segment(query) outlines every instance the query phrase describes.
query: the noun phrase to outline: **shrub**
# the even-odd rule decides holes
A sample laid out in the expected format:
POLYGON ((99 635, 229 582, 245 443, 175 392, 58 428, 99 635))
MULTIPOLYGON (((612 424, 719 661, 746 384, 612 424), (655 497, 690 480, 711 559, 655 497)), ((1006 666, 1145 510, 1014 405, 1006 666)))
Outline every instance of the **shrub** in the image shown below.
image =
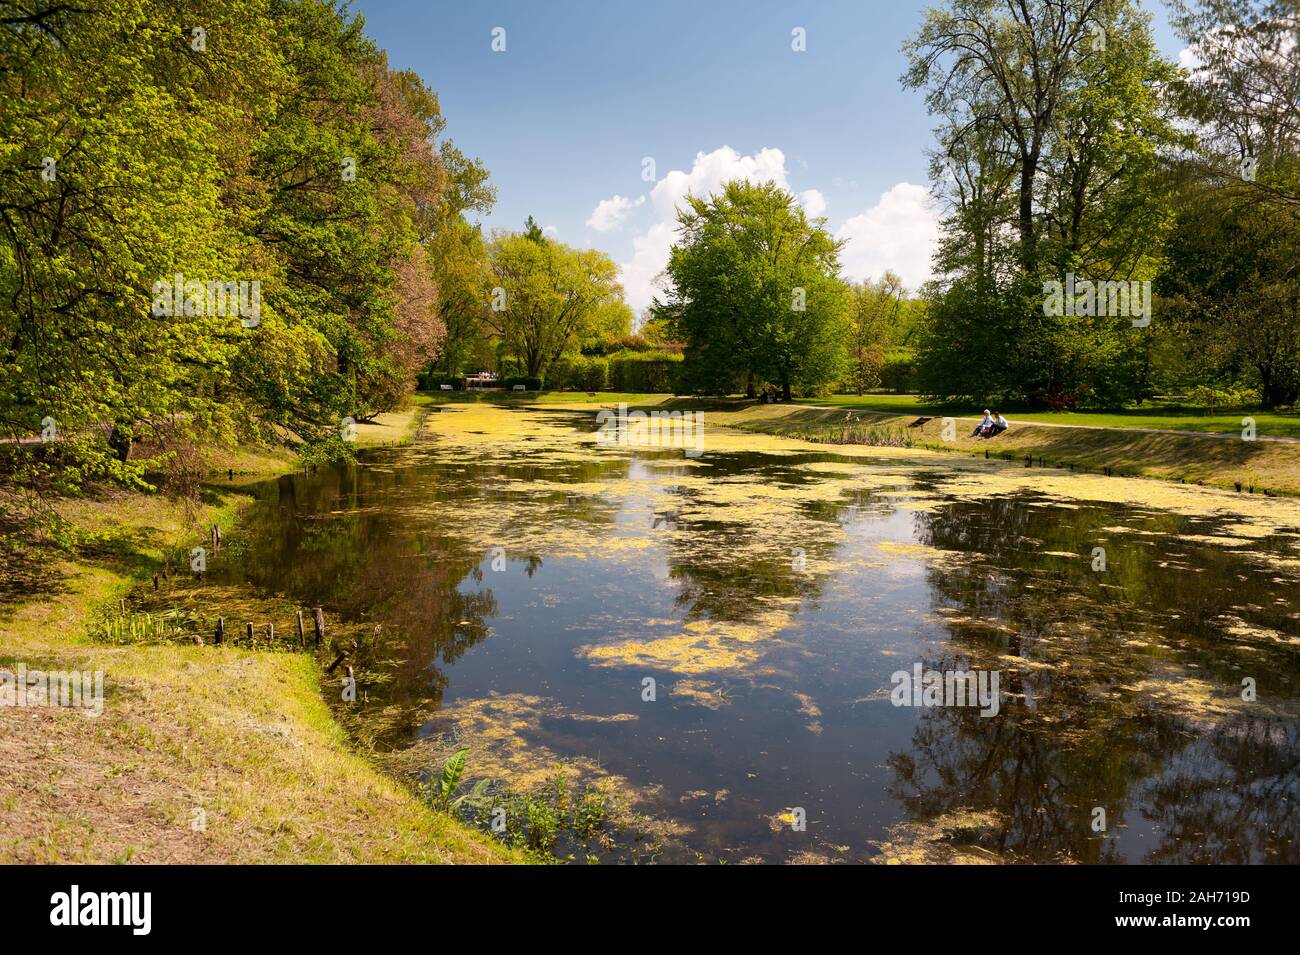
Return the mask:
POLYGON ((880 372, 880 386, 886 390, 896 393, 904 393, 912 391, 914 385, 915 363, 910 353, 891 353, 886 356, 880 372))
POLYGON ((641 393, 676 393, 682 356, 664 351, 646 352, 625 352, 612 355, 609 359, 609 388, 614 391, 641 393))
POLYGON ((555 390, 570 390, 599 391, 606 390, 608 386, 609 362, 603 357, 570 356, 556 361, 547 369, 545 380, 547 388, 555 390))
POLYGON ((418 375, 417 382, 417 389, 424 391, 439 391, 442 384, 448 384, 458 391, 461 387, 461 380, 456 377, 448 376, 433 372, 423 372, 418 375))
POLYGON ((542 379, 537 377, 517 376, 512 376, 502 379, 502 386, 507 390, 513 390, 514 386, 520 384, 524 385, 525 390, 533 391, 537 391, 541 390, 542 384, 542 379))

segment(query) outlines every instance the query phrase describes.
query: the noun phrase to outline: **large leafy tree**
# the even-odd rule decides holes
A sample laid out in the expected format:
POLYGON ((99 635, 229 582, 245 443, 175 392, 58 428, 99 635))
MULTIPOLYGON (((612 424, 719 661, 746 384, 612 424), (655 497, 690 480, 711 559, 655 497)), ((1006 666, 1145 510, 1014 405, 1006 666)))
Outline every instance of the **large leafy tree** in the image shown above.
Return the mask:
POLYGON ((548 365, 577 343, 594 324, 608 320, 610 304, 622 302, 622 289, 617 280, 617 266, 607 255, 595 250, 573 248, 543 236, 530 219, 527 233, 500 233, 491 240, 489 251, 493 282, 492 305, 484 315, 487 324, 500 341, 505 354, 529 377, 541 377, 548 365))
POLYGON ((1258 203, 1254 190, 1243 184, 1230 189, 1206 187, 1184 209, 1167 247, 1167 262, 1157 287, 1169 299, 1174 322, 1191 348, 1191 360, 1228 382, 1244 381, 1258 387, 1264 407, 1294 403, 1300 395, 1300 253, 1300 211, 1288 203, 1258 203))
POLYGON ((868 280, 850 287, 848 374, 845 383, 859 395, 879 385, 886 347, 903 311, 905 290, 900 277, 892 271, 887 271, 877 280, 868 280))
POLYGON ((788 401, 795 387, 809 392, 832 385, 843 374, 848 323, 846 285, 838 278, 840 243, 829 234, 821 220, 810 221, 793 196, 773 183, 756 184, 739 180, 726 183, 719 193, 706 198, 688 197, 686 208, 678 210, 679 237, 672 250, 666 273, 671 286, 665 301, 656 303, 657 313, 669 319, 674 333, 686 346, 683 372, 687 386, 698 392, 725 392, 740 381, 751 397, 761 381, 779 385, 788 401))
POLYGON ((339 418, 365 416, 394 405, 413 387, 415 371, 439 352, 443 331, 428 245, 444 196, 481 196, 483 174, 465 175, 451 188, 449 143, 435 144, 445 125, 436 96, 410 72, 392 71, 357 19, 326 0, 193 0, 182 7, 159 0, 68 5, 50 0, 0 0, 0 350, 0 427, 8 438, 27 438, 52 418, 60 441, 25 460, 70 483, 102 475, 133 482, 183 447, 292 434, 316 447, 337 447, 339 418), (186 281, 259 284, 261 313, 251 317, 202 309, 159 312, 152 286, 179 275, 186 281), (138 440, 148 439, 152 459, 135 454, 138 440))
POLYGON ((1201 174, 1221 184, 1248 183, 1257 201, 1278 201, 1300 205, 1300 6, 1293 0, 1172 0, 1173 23, 1190 48, 1193 64, 1177 88, 1182 111, 1195 122, 1200 141, 1195 156, 1201 174))
POLYGON ((1130 0, 953 0, 929 12, 918 34, 904 47, 910 63, 904 84, 924 90, 930 110, 942 119, 931 164, 936 193, 944 204, 943 235, 935 262, 942 277, 932 293, 955 296, 954 308, 934 308, 919 356, 921 377, 936 394, 996 396, 1052 403, 1118 403, 1144 392, 1140 371, 1145 343, 1126 315, 1083 319, 1045 314, 1038 289, 1045 280, 1061 281, 1071 272, 1096 281, 1149 281, 1159 268, 1159 249, 1173 219, 1169 185, 1161 166, 1161 153, 1183 141, 1162 91, 1176 77, 1175 69, 1155 52, 1148 17, 1130 0), (943 315, 961 324, 978 315, 978 336, 947 334, 933 325, 943 315), (987 376, 974 387, 966 360, 975 338, 988 343, 979 360, 987 376))

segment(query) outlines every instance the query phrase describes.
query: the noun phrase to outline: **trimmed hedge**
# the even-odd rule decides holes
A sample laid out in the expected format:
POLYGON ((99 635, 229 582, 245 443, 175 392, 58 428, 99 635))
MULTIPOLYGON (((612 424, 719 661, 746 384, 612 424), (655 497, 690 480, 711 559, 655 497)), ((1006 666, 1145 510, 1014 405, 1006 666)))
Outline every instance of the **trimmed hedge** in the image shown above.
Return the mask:
POLYGON ((880 377, 880 388, 896 393, 909 393, 914 390, 915 368, 915 361, 910 353, 894 353, 886 356, 881 368, 880 377))
POLYGON ((513 376, 502 379, 501 385, 507 390, 513 390, 514 386, 520 384, 524 385, 526 390, 531 391, 540 391, 542 386, 542 378, 519 376, 513 376))
POLYGON ((682 361, 682 355, 665 352, 625 352, 609 356, 609 390, 636 393, 676 393, 682 361))
POLYGON ((569 356, 553 362, 547 370, 545 378, 547 387, 553 390, 566 390, 599 391, 608 390, 609 370, 609 361, 603 357, 569 356))
POLYGON ((423 372, 418 375, 417 382, 417 389, 424 391, 439 391, 442 384, 448 384, 457 390, 461 390, 461 379, 438 374, 433 372, 423 372))

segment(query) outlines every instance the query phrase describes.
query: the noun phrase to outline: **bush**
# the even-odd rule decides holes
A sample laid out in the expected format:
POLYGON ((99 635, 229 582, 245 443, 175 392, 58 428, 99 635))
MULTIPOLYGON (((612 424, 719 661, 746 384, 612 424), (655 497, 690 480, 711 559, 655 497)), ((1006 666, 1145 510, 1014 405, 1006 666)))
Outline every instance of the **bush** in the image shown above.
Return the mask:
POLYGON ((428 391, 439 391, 442 384, 448 384, 458 391, 461 387, 461 379, 432 372, 423 372, 418 375, 417 382, 417 390, 428 391))
POLYGON ((611 356, 624 352, 636 352, 643 353, 656 352, 674 354, 679 354, 685 349, 681 343, 654 343, 640 335, 626 335, 593 343, 583 347, 584 355, 611 356))
POLYGON ((1191 405, 1203 409, 1212 414, 1218 409, 1254 408, 1258 406, 1261 398, 1259 391, 1251 388, 1219 387, 1199 385, 1188 391, 1187 400, 1191 405))
POLYGON ((525 390, 534 391, 540 391, 542 386, 542 379, 536 377, 516 376, 512 376, 502 379, 502 386, 507 390, 513 390, 515 385, 524 385, 525 390))
POLYGON ((883 389, 896 393, 907 393, 913 391, 915 372, 915 363, 910 353, 892 353, 885 356, 880 375, 880 385, 883 389))
POLYGON ((614 391, 641 393, 675 393, 677 389, 682 356, 664 351, 646 352, 630 352, 624 351, 609 357, 609 388, 614 391))
POLYGON ((600 391, 608 389, 609 362, 602 357, 570 356, 554 362, 547 370, 545 378, 546 385, 549 389, 562 390, 600 391))

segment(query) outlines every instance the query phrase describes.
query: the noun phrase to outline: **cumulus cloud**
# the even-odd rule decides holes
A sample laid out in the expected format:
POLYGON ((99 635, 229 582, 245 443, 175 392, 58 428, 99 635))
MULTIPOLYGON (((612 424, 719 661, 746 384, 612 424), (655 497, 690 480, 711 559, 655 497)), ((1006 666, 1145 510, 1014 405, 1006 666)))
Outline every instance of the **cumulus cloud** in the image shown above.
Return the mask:
POLYGON ((843 275, 855 281, 878 276, 888 269, 897 273, 911 291, 932 277, 931 259, 939 236, 939 215, 928 188, 902 181, 883 194, 877 204, 843 223, 835 235, 846 243, 840 257, 843 275))
POLYGON ((642 195, 634 200, 629 197, 617 195, 600 201, 587 221, 586 225, 598 231, 603 232, 611 230, 623 222, 627 217, 631 210, 640 206, 646 201, 646 197, 642 195))
MULTIPOLYGON (((790 192, 784 152, 777 148, 764 148, 751 155, 742 155, 727 145, 710 152, 698 152, 689 170, 671 170, 652 187, 648 197, 649 224, 634 237, 631 259, 620 264, 620 274, 627 303, 639 312, 661 291, 659 279, 668 262, 671 246, 676 236, 677 210, 688 194, 702 197, 718 191, 724 182, 739 179, 757 183, 771 181, 790 192)), ((888 268, 898 273, 912 290, 931 277, 931 259, 938 237, 939 216, 927 188, 902 181, 883 194, 877 204, 845 221, 835 235, 847 241, 841 259, 844 275, 855 280, 878 276, 888 268)), ((641 202, 616 196, 599 204, 588 225, 616 216, 619 223, 641 202)), ((798 192, 797 199, 810 217, 822 216, 828 207, 826 198, 817 188, 798 192)))
POLYGON ((810 219, 822 216, 827 207, 827 203, 822 193, 816 189, 810 189, 800 193, 797 199, 810 219))

